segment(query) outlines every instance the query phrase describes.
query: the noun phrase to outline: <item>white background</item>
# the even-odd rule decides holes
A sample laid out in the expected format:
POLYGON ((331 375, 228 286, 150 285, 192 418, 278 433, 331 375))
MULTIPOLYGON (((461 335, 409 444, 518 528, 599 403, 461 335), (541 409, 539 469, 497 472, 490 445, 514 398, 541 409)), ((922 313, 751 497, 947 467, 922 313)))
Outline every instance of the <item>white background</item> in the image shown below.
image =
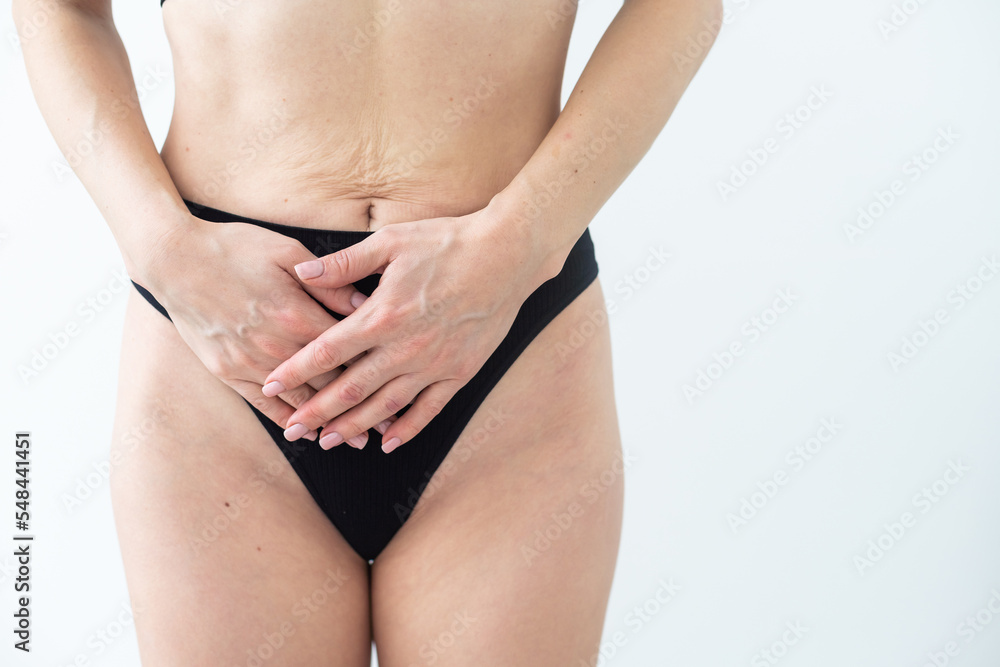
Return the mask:
MULTIPOLYGON (((1000 665, 1000 616, 983 611, 981 631, 963 632, 960 623, 992 603, 1000 611, 1000 276, 976 283, 983 261, 1000 255, 997 194, 1000 104, 1000 4, 993 0, 908 0, 918 11, 887 37, 878 28, 894 12, 891 0, 754 0, 728 3, 727 26, 653 150, 592 223, 603 287, 616 308, 611 317, 617 397, 625 446, 636 460, 628 470, 624 533, 605 629, 605 665, 768 665, 758 652, 781 640, 788 622, 806 629, 781 657, 780 665, 922 666, 952 640, 959 650, 948 665, 983 667, 1000 665), (844 229, 897 178, 905 188, 884 214, 852 241, 844 229), (717 187, 771 137, 778 149, 725 201, 717 187), (817 433, 824 418, 842 426, 800 470, 785 455, 817 433), (916 181, 905 165, 950 128, 957 138, 916 181), (942 308, 947 320, 895 369, 889 358, 942 308), (793 294, 792 305, 753 341, 743 325, 767 314, 780 289, 793 294), (914 504, 914 496, 943 478, 951 462, 968 470, 932 504, 914 504), (743 498, 763 506, 735 532, 727 515, 739 513, 743 498), (702 394, 689 401, 682 387, 695 384, 700 370, 715 376, 702 394), (723 370, 710 364, 737 340, 745 351, 723 370), (770 499, 753 493, 782 470, 788 477, 770 499), (882 534, 906 511, 916 519, 897 539, 882 534), (646 271, 651 246, 672 255, 662 269, 646 271), (833 95, 816 110, 801 109, 816 86, 833 95), (777 123, 797 110, 805 119, 790 137, 777 123), (858 565, 879 537, 887 550, 876 563, 858 565), (663 580, 680 587, 671 600, 656 601, 663 580), (957 287, 979 290, 959 307, 957 287), (624 290, 627 275, 641 288, 624 290)), ((123 267, 114 241, 77 178, 69 173, 32 100, 9 11, 0 12, 3 159, 0 163, 0 307, 2 326, 0 539, 11 544, 13 432, 30 428, 34 439, 34 649, 27 659, 11 650, 12 549, 0 546, 0 664, 63 666, 82 655, 100 667, 139 664, 132 626, 98 652, 97 631, 111 631, 128 600, 105 481, 72 511, 63 502, 108 456, 125 297, 121 291, 91 320, 77 310, 82 301, 100 296, 123 267), (23 382, 16 369, 71 320, 82 329, 36 378, 23 382)), ((165 135, 172 104, 171 62, 156 1, 116 3, 116 20, 139 82, 152 71, 167 75, 143 94, 143 109, 158 146, 165 135)), ((619 3, 582 1, 563 88, 567 95, 619 3)))

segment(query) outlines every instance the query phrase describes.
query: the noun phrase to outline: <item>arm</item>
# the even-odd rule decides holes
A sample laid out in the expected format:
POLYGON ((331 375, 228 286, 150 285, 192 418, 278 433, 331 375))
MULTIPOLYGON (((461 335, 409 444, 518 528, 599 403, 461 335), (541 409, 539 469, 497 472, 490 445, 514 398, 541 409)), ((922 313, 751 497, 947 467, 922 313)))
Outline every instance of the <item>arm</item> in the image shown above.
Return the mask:
MULTIPOLYGON (((303 289, 294 277, 293 264, 314 258, 301 244, 276 233, 240 223, 217 225, 191 216, 157 151, 142 115, 127 55, 112 19, 111 0, 13 0, 13 19, 20 28, 41 14, 46 20, 31 36, 20 35, 29 80, 42 115, 64 155, 80 152, 83 157, 70 163, 109 225, 131 278, 151 291, 170 314, 179 334, 213 375, 222 380, 279 425, 284 425, 289 414, 337 375, 335 370, 279 397, 262 396, 262 377, 271 369, 336 322, 303 289), (90 151, 76 150, 83 143, 90 151)), ((352 286, 330 293, 329 308, 344 315, 355 311, 350 299, 361 295, 352 286)))
POLYGON ((721 0, 627 0, 600 41, 557 120, 535 152, 511 183, 490 202, 506 225, 526 245, 544 257, 543 278, 557 275, 568 253, 595 215, 639 162, 663 128, 722 26, 721 0))
POLYGON ((127 54, 111 18, 111 0, 13 0, 12 11, 15 24, 20 28, 41 13, 48 19, 31 37, 20 35, 27 72, 36 101, 49 129, 64 155, 70 154, 81 141, 93 150, 71 165, 106 220, 116 240, 129 275, 158 294, 156 248, 165 248, 174 232, 184 232, 197 224, 188 212, 159 155, 142 116, 127 54))
POLYGON ((442 218, 388 225, 355 246, 297 267, 303 285, 334 288, 382 271, 379 289, 352 315, 330 329, 268 375, 266 394, 296 387, 316 375, 367 352, 366 356, 290 416, 286 437, 293 440, 307 430, 323 427, 322 446, 329 447, 365 432, 374 425, 383 436, 383 449, 389 451, 413 438, 478 370, 499 344, 526 298, 545 281, 557 275, 591 219, 644 155, 665 124, 722 25, 720 0, 626 0, 596 49, 560 116, 538 148, 513 181, 482 210, 460 218, 442 218), (511 267, 519 267, 510 280, 496 281, 495 275, 511 275, 511 267), (412 408, 396 419, 399 409, 412 401, 412 408), (486 286, 455 291, 450 285, 486 286))

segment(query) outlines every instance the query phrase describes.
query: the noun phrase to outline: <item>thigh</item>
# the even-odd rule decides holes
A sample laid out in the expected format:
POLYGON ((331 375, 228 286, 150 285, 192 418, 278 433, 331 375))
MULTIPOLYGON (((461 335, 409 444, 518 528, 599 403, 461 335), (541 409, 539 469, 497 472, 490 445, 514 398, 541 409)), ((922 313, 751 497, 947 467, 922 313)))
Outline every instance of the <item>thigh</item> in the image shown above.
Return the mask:
POLYGON ((369 664, 371 638, 368 596, 368 564, 355 554, 316 505, 280 451, 239 395, 213 376, 201 364, 168 321, 133 291, 129 299, 124 333, 112 451, 112 502, 144 667, 230 665, 356 667, 369 664))
POLYGON ((554 666, 587 663, 599 644, 620 538, 624 468, 613 393, 609 331, 599 283, 595 281, 528 346, 477 412, 416 505, 413 515, 375 562, 372 571, 373 628, 381 667, 476 665, 554 666))

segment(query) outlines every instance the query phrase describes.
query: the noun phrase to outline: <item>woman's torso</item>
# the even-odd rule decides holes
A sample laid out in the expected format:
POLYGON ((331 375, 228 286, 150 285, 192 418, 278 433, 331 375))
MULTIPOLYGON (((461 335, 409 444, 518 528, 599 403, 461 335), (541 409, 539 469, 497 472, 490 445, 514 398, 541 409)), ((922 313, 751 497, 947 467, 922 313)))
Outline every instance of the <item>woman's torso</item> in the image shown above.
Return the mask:
POLYGON ((481 208, 512 179, 534 151, 558 115, 564 65, 576 0, 460 0, 429 2, 406 0, 293 0, 166 0, 162 10, 175 64, 176 98, 174 116, 161 154, 181 194, 189 200, 255 218, 308 227, 373 230, 385 224, 439 216, 467 214, 481 208))

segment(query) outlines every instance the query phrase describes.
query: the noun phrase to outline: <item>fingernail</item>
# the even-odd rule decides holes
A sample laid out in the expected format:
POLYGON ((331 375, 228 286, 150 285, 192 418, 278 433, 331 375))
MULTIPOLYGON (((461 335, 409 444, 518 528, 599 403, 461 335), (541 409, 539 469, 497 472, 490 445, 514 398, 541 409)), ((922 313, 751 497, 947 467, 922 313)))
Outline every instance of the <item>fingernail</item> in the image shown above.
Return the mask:
POLYGON ((388 418, 376 425, 376 429, 380 434, 384 434, 385 431, 392 422, 388 418))
POLYGON ((367 296, 360 292, 355 292, 350 299, 350 303, 356 308, 360 307, 367 299, 367 296))
POLYGON ((292 441, 299 439, 310 430, 304 425, 300 423, 296 423, 284 431, 284 436, 287 440, 292 441))
POLYGON ((312 441, 316 441, 316 440, 318 436, 318 432, 314 430, 302 436, 306 439, 312 441))
POLYGON ((347 440, 348 444, 356 448, 361 449, 364 447, 367 441, 367 434, 361 434, 351 438, 347 440))
POLYGON ((395 449, 401 444, 401 439, 397 437, 392 437, 382 445, 383 452, 388 453, 392 452, 395 449))
POLYGON ((315 259, 295 265, 296 272, 301 279, 309 279, 317 277, 323 274, 324 270, 323 262, 315 259))
POLYGON ((271 397, 277 396, 277 395, 286 391, 284 385, 278 381, 272 381, 262 387, 262 392, 264 396, 271 397))
POLYGON ((340 444, 344 441, 342 435, 336 432, 329 432, 331 433, 326 433, 320 438, 319 443, 323 449, 329 449, 340 444))

